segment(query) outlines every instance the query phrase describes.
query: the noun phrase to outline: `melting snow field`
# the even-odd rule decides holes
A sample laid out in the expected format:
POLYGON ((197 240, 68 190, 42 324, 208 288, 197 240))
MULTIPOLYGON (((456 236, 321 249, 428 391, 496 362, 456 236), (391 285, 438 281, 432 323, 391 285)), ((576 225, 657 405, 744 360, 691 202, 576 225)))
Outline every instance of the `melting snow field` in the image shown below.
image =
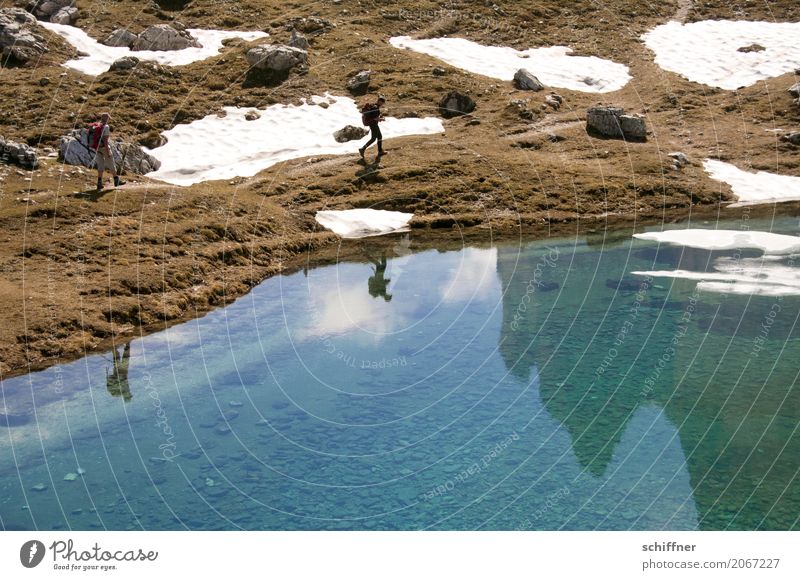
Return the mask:
POLYGON ((711 178, 726 183, 731 186, 734 194, 738 197, 738 201, 728 207, 736 207, 764 203, 772 203, 796 200, 800 200, 800 177, 786 176, 760 171, 754 173, 742 170, 731 164, 715 160, 707 159, 704 163, 704 168, 711 178))
MULTIPOLYGON (((312 102, 299 105, 274 105, 259 111, 261 117, 250 122, 244 117, 250 109, 225 106, 225 117, 213 114, 188 124, 181 124, 164 133, 169 141, 163 146, 148 152, 162 162, 160 169, 147 176, 173 184, 186 186, 205 181, 251 176, 281 161, 315 155, 355 153, 362 141, 336 142, 332 134, 347 124, 360 125, 361 116, 355 101, 346 97, 312 97, 312 102), (316 105, 323 102, 328 104, 327 109, 316 105)), ((400 119, 388 117, 381 126, 384 139, 408 135, 431 134, 445 132, 441 120, 437 118, 414 118, 400 119)))
POLYGON ((800 295, 800 271, 791 255, 800 253, 800 237, 756 231, 714 230, 688 229, 634 234, 636 238, 689 247, 711 250, 757 249, 764 251, 764 256, 757 258, 718 257, 713 264, 714 272, 682 270, 662 271, 633 271, 635 275, 698 280, 697 290, 718 293, 776 296, 800 295))
POLYGON ((533 74, 546 86, 586 92, 602 93, 620 90, 631 79, 627 66, 596 57, 570 56, 571 48, 563 46, 536 48, 520 51, 509 47, 485 46, 462 38, 442 38, 415 40, 405 36, 391 38, 389 43, 398 48, 405 48, 432 56, 458 68, 477 74, 508 81, 512 80, 517 70, 524 68, 533 74))
POLYGON ((198 48, 194 47, 173 51, 133 51, 126 47, 109 47, 98 42, 81 29, 73 26, 40 21, 38 24, 61 36, 76 49, 90 55, 66 62, 64 66, 77 70, 88 75, 97 76, 107 71, 113 62, 125 56, 134 56, 142 60, 154 61, 162 65, 175 66, 187 65, 216 55, 223 46, 222 41, 231 38, 240 38, 246 41, 251 41, 266 37, 267 33, 256 31, 249 32, 190 29, 186 30, 203 46, 198 48))
POLYGON ((796 41, 800 32, 800 23, 784 23, 745 21, 721 21, 710 20, 685 24, 673 21, 657 27, 642 37, 647 47, 655 53, 655 61, 661 68, 678 74, 692 81, 728 90, 751 85, 759 81, 791 72, 800 66, 800 44, 796 41))
POLYGON ((357 238, 376 235, 380 235, 392 232, 406 231, 413 214, 403 212, 379 210, 366 208, 362 209, 318 211, 314 219, 322 226, 345 238, 357 238))

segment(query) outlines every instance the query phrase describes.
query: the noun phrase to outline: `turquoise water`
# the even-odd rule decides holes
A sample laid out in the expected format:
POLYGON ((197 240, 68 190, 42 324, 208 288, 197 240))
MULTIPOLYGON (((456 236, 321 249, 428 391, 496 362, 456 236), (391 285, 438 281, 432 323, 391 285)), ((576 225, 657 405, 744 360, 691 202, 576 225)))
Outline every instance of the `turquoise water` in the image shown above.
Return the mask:
MULTIPOLYGON (((720 259, 774 265, 753 251, 708 252, 601 235, 439 250, 416 248, 413 237, 365 243, 362 257, 267 280, 242 299, 200 319, 119 346, 116 356, 108 353, 2 382, 0 429, 0 525, 5 529, 576 529, 797 529, 800 510, 800 453, 798 375, 800 297, 743 295, 698 291, 696 280, 639 277, 631 271, 680 269, 713 272, 720 259)), ((796 217, 769 222, 750 221, 749 227, 797 235, 796 217)), ((740 221, 716 227, 740 228, 740 221)))

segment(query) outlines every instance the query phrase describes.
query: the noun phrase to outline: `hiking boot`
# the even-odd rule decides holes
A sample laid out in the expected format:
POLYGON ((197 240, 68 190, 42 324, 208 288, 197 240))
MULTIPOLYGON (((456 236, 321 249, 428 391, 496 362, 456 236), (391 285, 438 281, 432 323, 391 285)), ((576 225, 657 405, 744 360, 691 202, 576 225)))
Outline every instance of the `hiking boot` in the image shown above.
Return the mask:
POLYGON ((126 182, 122 181, 121 180, 118 176, 115 176, 114 179, 114 183, 115 187, 118 187, 122 185, 125 185, 126 182))
POLYGON ((97 184, 97 190, 98 192, 102 191, 103 187, 103 181, 100 179, 98 179, 97 184))
POLYGON ((361 158, 363 159, 365 155, 365 148, 359 148, 358 150, 361 158))
POLYGON ((383 156, 387 154, 388 152, 384 150, 379 150, 378 152, 378 156, 383 156))

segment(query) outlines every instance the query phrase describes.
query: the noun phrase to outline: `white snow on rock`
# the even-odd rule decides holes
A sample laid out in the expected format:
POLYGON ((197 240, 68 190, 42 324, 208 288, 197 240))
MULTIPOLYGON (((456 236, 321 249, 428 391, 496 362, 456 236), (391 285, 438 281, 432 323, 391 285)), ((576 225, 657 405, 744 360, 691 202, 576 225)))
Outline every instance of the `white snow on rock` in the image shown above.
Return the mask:
POLYGON ((225 39, 240 38, 246 41, 251 41, 267 37, 267 33, 259 31, 248 32, 193 29, 186 30, 200 43, 201 47, 190 47, 185 49, 172 51, 132 51, 127 47, 112 47, 101 44, 81 29, 77 27, 49 22, 39 21, 38 24, 59 35, 78 50, 89 55, 68 61, 63 65, 88 75, 96 76, 108 71, 113 62, 125 56, 134 56, 141 60, 154 61, 162 65, 175 66, 185 65, 211 57, 219 53, 225 39))
POLYGON ((763 171, 753 172, 744 171, 731 164, 707 158, 704 163, 704 168, 711 178, 728 184, 738 198, 737 202, 728 207, 736 207, 766 203, 775 203, 796 200, 800 200, 800 177, 780 175, 763 171))
POLYGON ((651 232, 634 234, 635 238, 688 247, 710 250, 758 249, 769 255, 786 255, 800 252, 800 237, 759 231, 718 230, 710 229, 678 229, 659 232, 651 232))
POLYGON ((707 292, 752 295, 777 296, 800 295, 800 270, 793 255, 800 254, 800 237, 757 231, 687 229, 633 234, 636 238, 689 247, 710 250, 758 249, 764 252, 763 256, 755 258, 720 257, 715 259, 712 272, 683 270, 661 271, 633 271, 634 275, 698 280, 698 290, 707 292))
POLYGON ((315 217, 316 221, 324 227, 345 238, 359 238, 396 232, 407 231, 409 223, 414 214, 394 211, 377 210, 368 208, 361 209, 318 211, 315 217))
POLYGON ((800 44, 796 41, 800 32, 800 23, 791 23, 748 21, 724 21, 709 20, 684 24, 672 21, 655 28, 642 36, 647 47, 655 53, 655 63, 664 69, 678 74, 692 81, 728 90, 751 85, 759 81, 791 72, 800 66, 800 44))
MULTIPOLYGON (((312 103, 328 103, 327 109, 307 102, 300 105, 274 105, 260 111, 260 118, 248 122, 245 117, 253 108, 224 107, 225 117, 214 114, 187 124, 180 124, 163 134, 169 139, 164 146, 147 152, 161 161, 161 168, 147 176, 177 185, 189 185, 208 180, 228 179, 239 176, 249 177, 279 162, 314 155, 355 153, 362 142, 356 141, 337 143, 333 134, 344 125, 356 121, 360 123, 360 113, 355 101, 346 97, 312 97, 312 103)), ((445 130, 439 118, 414 118, 400 119, 388 117, 381 125, 384 139, 407 135, 440 133, 445 130)))
POLYGON ((461 38, 441 38, 416 40, 406 36, 392 37, 389 43, 398 48, 405 48, 432 56, 463 70, 510 82, 518 70, 524 68, 534 75, 547 87, 556 87, 585 92, 602 93, 620 90, 631 79, 627 66, 597 57, 570 56, 571 48, 563 46, 535 48, 519 51, 509 47, 483 45, 461 38))

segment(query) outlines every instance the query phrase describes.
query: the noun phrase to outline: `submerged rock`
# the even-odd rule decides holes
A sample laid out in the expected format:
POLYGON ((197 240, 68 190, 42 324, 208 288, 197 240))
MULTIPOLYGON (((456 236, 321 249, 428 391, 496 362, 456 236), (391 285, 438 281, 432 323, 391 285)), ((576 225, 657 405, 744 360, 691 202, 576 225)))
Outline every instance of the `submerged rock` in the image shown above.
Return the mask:
POLYGON ((526 69, 522 68, 517 71, 514 76, 513 83, 518 89, 525 90, 539 91, 545 88, 538 78, 526 69))
POLYGON ((262 45, 249 50, 246 55, 247 60, 251 67, 262 70, 281 72, 285 72, 298 65, 303 65, 307 63, 307 52, 301 49, 289 46, 281 45, 262 45))
POLYGON ((332 134, 337 142, 342 143, 354 140, 360 140, 368 134, 368 130, 362 127, 348 125, 332 134))
POLYGON ((625 115, 622 107, 603 106, 591 107, 587 112, 587 130, 606 137, 621 138, 626 140, 641 141, 646 140, 646 129, 644 119, 637 116, 625 115))
POLYGON ((468 114, 475 110, 476 104, 474 100, 468 95, 455 91, 451 91, 440 100, 438 108, 440 113, 445 119, 468 114))
POLYGON ((150 51, 169 51, 180 50, 191 47, 200 47, 200 43, 185 30, 178 30, 167 24, 161 24, 149 27, 141 33, 131 47, 132 50, 137 51, 147 50, 150 51))

